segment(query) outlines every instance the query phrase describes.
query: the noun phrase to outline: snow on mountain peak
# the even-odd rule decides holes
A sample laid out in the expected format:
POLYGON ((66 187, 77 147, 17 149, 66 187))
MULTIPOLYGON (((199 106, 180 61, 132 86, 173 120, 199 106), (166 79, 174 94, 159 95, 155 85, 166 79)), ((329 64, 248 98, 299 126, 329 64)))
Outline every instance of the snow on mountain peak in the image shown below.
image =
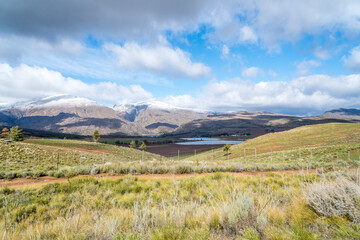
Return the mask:
POLYGON ((115 111, 122 112, 128 112, 134 110, 132 109, 149 108, 156 109, 171 110, 182 109, 160 101, 152 100, 153 101, 144 102, 140 102, 132 104, 124 104, 114 105, 113 108, 115 111))
POLYGON ((35 99, 28 101, 19 102, 12 105, 8 108, 32 109, 30 108, 52 107, 77 107, 94 106, 99 105, 97 102, 86 98, 79 97, 68 95, 56 95, 54 96, 50 96, 42 98, 35 99))

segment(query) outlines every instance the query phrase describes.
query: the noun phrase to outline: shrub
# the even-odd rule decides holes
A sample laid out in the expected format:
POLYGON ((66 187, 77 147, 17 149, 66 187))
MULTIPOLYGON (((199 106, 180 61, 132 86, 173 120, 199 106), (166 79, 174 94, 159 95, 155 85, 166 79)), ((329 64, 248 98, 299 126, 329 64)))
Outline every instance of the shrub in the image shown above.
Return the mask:
POLYGON ((343 216, 347 217, 352 221, 356 223, 360 223, 360 186, 353 182, 346 179, 342 177, 338 177, 333 181, 318 182, 308 185, 304 192, 305 197, 309 206, 316 212, 321 215, 328 217, 334 217, 343 216))
POLYGON ((36 178, 44 176, 46 176, 46 173, 43 171, 37 171, 33 172, 33 177, 36 178))
POLYGON ((14 173, 7 173, 5 177, 7 179, 14 179, 16 176, 16 174, 14 173))
POLYGON ((219 216, 220 223, 223 229, 228 230, 235 234, 237 233, 246 226, 248 226, 248 222, 253 218, 254 212, 253 200, 246 194, 239 193, 239 194, 236 200, 230 204, 225 206, 221 209, 220 218, 219 216))
POLYGON ((79 175, 77 174, 79 173, 74 170, 69 169, 69 171, 68 169, 65 173, 65 177, 67 178, 71 178, 77 176, 75 175, 79 175))
POLYGON ((175 171, 176 174, 187 174, 192 172, 191 166, 184 165, 180 166, 182 165, 178 166, 176 166, 175 171))
POLYGON ((224 205, 221 209, 219 217, 219 222, 223 230, 229 233, 233 234, 237 234, 241 231, 248 228, 253 228, 259 230, 257 231, 261 231, 266 227, 267 220, 266 216, 260 213, 259 209, 255 206, 253 198, 246 194, 239 192, 237 197, 230 202, 230 204, 224 205))
POLYGON ((91 175, 95 175, 99 173, 99 169, 95 167, 93 167, 90 172, 91 175))
POLYGON ((32 175, 32 172, 30 171, 24 171, 23 173, 22 171, 21 177, 25 178, 32 175))
POLYGON ((56 171, 53 176, 57 178, 60 178, 65 176, 65 172, 61 170, 57 171, 56 171))

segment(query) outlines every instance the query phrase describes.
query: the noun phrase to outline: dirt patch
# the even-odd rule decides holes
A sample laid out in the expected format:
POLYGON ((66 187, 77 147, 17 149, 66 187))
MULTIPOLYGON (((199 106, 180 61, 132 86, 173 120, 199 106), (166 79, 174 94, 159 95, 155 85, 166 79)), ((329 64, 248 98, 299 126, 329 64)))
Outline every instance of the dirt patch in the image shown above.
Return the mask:
MULTIPOLYGON (((47 177, 43 177, 32 179, 24 178, 20 178, 12 180, 2 180, 1 183, 2 187, 6 185, 10 188, 15 189, 20 189, 30 187, 40 187, 40 186, 52 183, 60 183, 69 181, 67 178, 58 178, 46 176, 47 177)), ((183 174, 173 174, 169 173, 167 174, 154 174, 132 175, 140 179, 150 180, 155 179, 177 179, 193 177, 209 175, 214 173, 203 173, 197 174, 199 173, 183 174)), ((275 174, 295 174, 303 172, 306 173, 313 173, 317 171, 314 169, 309 169, 307 170, 288 170, 274 171, 252 172, 223 172, 226 174, 236 177, 250 175, 256 176, 261 175, 265 175, 274 173, 275 174)), ((112 176, 108 174, 98 174, 98 175, 91 176, 98 179, 108 179, 112 180, 121 179, 127 175, 120 175, 112 176)), ((85 177, 90 177, 90 175, 81 175, 74 178, 85 177)))
POLYGON ((262 148, 264 149, 271 149, 283 147, 283 145, 269 145, 271 146, 266 146, 262 148))
POLYGON ((53 147, 55 148, 67 150, 75 150, 84 152, 97 153, 112 154, 110 153, 105 150, 91 150, 83 148, 75 147, 62 147, 51 145, 42 145, 45 146, 53 147))
POLYGON ((35 187, 50 183, 63 182, 64 182, 68 179, 60 178, 58 178, 46 176, 47 177, 33 178, 35 179, 19 178, 11 180, 3 180, 1 181, 1 185, 3 186, 7 185, 10 188, 18 188, 31 187, 35 187))

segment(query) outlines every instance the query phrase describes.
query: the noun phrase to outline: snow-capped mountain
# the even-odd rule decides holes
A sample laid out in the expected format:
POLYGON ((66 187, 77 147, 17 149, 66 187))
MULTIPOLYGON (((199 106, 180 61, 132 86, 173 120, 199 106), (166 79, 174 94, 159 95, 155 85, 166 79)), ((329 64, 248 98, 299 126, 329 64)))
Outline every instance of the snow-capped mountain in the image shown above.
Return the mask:
POLYGON ((95 129, 99 129, 102 134, 121 133, 134 135, 151 134, 157 134, 165 132, 171 132, 183 124, 203 116, 192 111, 178 109, 164 103, 154 101, 149 103, 145 102, 134 104, 115 105, 112 109, 95 101, 85 98, 68 95, 56 95, 17 103, 0 109, 0 125, 10 126, 15 125, 25 128, 67 133, 86 134, 91 134, 95 129))
POLYGON ((143 102, 145 101, 132 104, 118 104, 113 106, 113 109, 119 112, 128 112, 133 110, 134 109, 149 108, 167 110, 175 110, 179 109, 188 110, 188 109, 179 108, 163 102, 154 100, 149 100, 151 101, 143 102))
POLYGON ((79 97, 67 95, 59 95, 36 99, 29 101, 25 101, 14 104, 4 109, 0 110, 0 124, 9 126, 18 125, 23 128, 42 130, 57 132, 81 134, 90 134, 96 129, 101 129, 104 134, 119 132, 121 132, 120 129, 124 122, 113 109, 97 103, 95 101, 79 97))
POLYGON ((204 113, 178 108, 156 101, 133 104, 116 105, 111 108, 90 99, 67 95, 59 95, 20 102, 0 109, 0 125, 9 127, 18 125, 22 128, 86 135, 91 135, 95 129, 99 130, 101 135, 112 134, 143 135, 150 134, 173 133, 182 136, 203 136, 229 134, 234 135, 249 134, 253 136, 263 134, 267 132, 287 130, 298 126, 330 122, 351 122, 355 119, 354 115, 358 115, 359 110, 349 109, 344 109, 329 111, 321 117, 309 117, 305 118, 294 116, 262 112, 212 113, 204 113), (352 119, 344 120, 351 115, 352 119))
POLYGON ((206 115, 194 111, 178 108, 162 102, 156 101, 151 101, 149 102, 141 102, 134 104, 128 104, 116 105, 112 108, 119 113, 117 114, 123 119, 131 123, 125 126, 126 132, 134 132, 132 133, 143 132, 148 134, 151 133, 165 133, 172 132, 180 126, 196 119, 202 118, 206 115))

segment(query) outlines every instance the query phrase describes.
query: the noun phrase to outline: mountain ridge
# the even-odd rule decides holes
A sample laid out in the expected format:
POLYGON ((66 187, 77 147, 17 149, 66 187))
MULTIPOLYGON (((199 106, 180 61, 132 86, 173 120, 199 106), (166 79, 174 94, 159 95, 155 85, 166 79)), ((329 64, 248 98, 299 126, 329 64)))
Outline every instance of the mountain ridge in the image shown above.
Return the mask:
POLYGON ((154 101, 115 105, 111 108, 90 99, 68 95, 57 95, 17 103, 0 109, 0 125, 9 126, 18 125, 23 128, 56 132, 70 134, 91 135, 96 128, 104 135, 112 134, 133 135, 166 134, 173 136, 209 136, 232 135, 241 137, 245 135, 256 136, 271 132, 281 131, 304 125, 331 122, 351 122, 360 120, 360 109, 338 109, 326 111, 321 116, 305 117, 259 111, 219 112, 198 112, 187 109, 178 108, 165 103, 154 101))

